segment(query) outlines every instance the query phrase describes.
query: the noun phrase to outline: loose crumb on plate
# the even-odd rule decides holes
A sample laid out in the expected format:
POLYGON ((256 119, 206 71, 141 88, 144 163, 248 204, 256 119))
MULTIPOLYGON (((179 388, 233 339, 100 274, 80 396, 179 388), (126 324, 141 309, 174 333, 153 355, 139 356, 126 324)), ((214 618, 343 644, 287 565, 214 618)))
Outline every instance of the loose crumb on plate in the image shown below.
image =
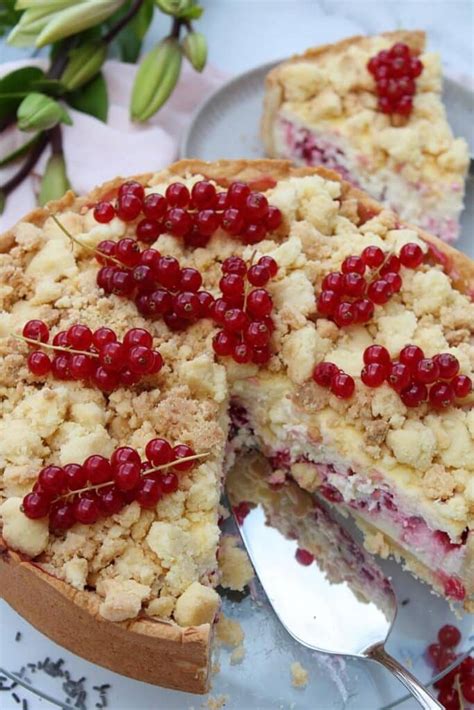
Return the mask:
POLYGON ((298 688, 302 688, 306 687, 308 680, 308 671, 298 662, 293 662, 290 667, 292 683, 293 687, 298 688))

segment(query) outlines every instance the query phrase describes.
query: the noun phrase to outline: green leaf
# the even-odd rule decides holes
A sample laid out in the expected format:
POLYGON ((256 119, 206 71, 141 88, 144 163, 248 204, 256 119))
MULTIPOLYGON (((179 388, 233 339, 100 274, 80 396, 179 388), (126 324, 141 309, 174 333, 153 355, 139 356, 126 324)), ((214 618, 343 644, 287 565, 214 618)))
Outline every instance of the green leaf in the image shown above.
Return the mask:
POLYGON ((21 12, 15 10, 15 0, 6 0, 0 3, 0 36, 2 36, 14 26, 16 25, 19 20, 21 16, 21 12))
POLYGON ((99 73, 95 78, 76 91, 68 94, 66 98, 69 104, 75 109, 93 116, 104 122, 107 122, 108 104, 107 86, 102 73, 99 73))
POLYGON ((2 97, 0 101, 0 119, 3 119, 16 113, 18 107, 25 95, 29 92, 34 81, 41 79, 44 75, 43 71, 36 67, 24 67, 8 74, 0 79, 0 94, 2 97))
POLYGON ((45 79, 40 79, 32 83, 32 89, 45 93, 51 96, 56 97, 63 95, 65 91, 65 88, 61 82, 61 81, 55 79, 51 79, 43 78, 45 79))
POLYGON ((119 34, 116 40, 116 44, 121 60, 130 63, 135 63, 139 56, 144 38, 152 20, 154 11, 154 4, 153 0, 145 0, 137 13, 119 34))
POLYGON ((152 20, 155 6, 153 0, 146 0, 141 6, 139 10, 132 20, 130 24, 133 27, 137 37, 141 40, 143 40, 148 30, 152 20))
POLYGON ((2 192, 0 190, 0 215, 3 214, 5 208, 6 202, 6 195, 2 192))
POLYGON ((41 133, 38 133, 29 140, 27 141, 21 146, 8 154, 4 157, 0 159, 0 167, 3 167, 11 163, 24 156, 33 147, 40 137, 41 133))

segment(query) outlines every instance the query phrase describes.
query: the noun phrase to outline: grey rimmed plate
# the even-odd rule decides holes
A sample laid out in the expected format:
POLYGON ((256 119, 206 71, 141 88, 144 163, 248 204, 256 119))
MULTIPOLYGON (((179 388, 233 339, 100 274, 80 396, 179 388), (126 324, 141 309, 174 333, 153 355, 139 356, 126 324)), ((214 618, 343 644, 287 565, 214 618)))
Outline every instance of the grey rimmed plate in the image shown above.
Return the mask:
MULTIPOLYGON (((280 62, 269 62, 233 78, 217 90, 197 109, 181 142, 180 153, 181 158, 197 158, 210 161, 225 158, 235 159, 244 158, 262 158, 264 154, 259 132, 263 98, 265 75, 280 62)), ((444 80, 443 100, 447 109, 449 121, 455 135, 465 137, 470 147, 470 153, 474 156, 474 92, 453 78, 447 76, 444 80)), ((462 218, 462 231, 457 247, 474 258, 474 176, 468 178, 465 202, 466 206, 462 218)))

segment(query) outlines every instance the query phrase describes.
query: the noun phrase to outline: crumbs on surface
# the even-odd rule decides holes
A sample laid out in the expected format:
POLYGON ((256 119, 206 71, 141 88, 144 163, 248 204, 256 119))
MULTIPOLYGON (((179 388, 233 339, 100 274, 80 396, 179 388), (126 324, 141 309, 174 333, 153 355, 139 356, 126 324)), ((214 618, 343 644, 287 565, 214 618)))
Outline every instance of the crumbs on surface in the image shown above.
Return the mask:
POLYGON ((290 667, 292 684, 296 688, 305 688, 307 684, 308 680, 308 671, 302 666, 300 662, 293 662, 290 667))

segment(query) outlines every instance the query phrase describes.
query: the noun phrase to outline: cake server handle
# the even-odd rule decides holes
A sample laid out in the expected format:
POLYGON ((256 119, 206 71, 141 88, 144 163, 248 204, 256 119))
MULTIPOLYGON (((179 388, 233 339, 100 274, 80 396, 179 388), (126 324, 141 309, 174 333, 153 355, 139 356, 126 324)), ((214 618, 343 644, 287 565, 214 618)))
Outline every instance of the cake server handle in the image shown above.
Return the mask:
POLYGON ((392 672, 395 677, 403 683, 424 710, 443 710, 443 707, 416 678, 416 677, 387 652, 382 644, 377 644, 370 648, 366 653, 366 657, 379 663, 392 672))

